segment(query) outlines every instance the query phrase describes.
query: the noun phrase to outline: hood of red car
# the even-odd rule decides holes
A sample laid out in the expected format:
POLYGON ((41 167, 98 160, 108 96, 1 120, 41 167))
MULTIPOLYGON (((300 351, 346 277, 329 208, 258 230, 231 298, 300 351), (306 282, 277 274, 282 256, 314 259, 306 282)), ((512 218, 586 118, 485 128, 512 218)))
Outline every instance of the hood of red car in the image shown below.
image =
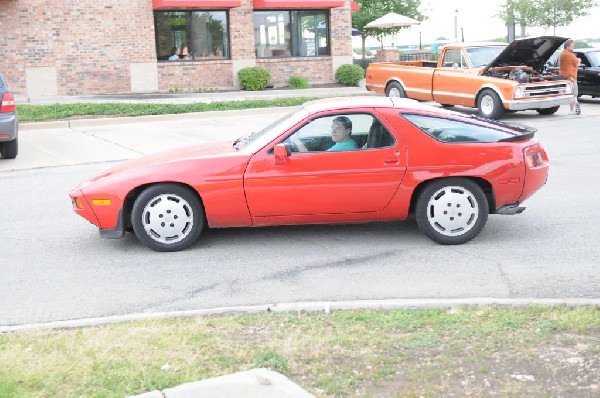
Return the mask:
POLYGON ((491 63, 487 65, 483 72, 484 73, 491 68, 507 66, 528 66, 539 72, 541 72, 546 62, 552 55, 568 38, 553 36, 540 36, 542 37, 526 38, 515 40, 508 45, 491 63))
POLYGON ((175 163, 185 160, 207 158, 215 158, 238 152, 232 147, 232 142, 220 142, 218 143, 201 144, 197 145, 177 148, 143 156, 139 158, 127 161, 105 171, 99 173, 85 180, 83 183, 90 183, 105 177, 131 170, 148 167, 161 164, 175 163))

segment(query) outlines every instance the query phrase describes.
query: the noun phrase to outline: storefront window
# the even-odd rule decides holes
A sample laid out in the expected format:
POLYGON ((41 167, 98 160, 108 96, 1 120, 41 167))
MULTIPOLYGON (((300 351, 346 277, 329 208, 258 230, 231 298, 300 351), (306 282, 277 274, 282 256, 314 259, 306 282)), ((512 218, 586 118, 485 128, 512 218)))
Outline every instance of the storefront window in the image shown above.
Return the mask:
POLYGON ((327 11, 266 11, 254 12, 254 32, 256 56, 260 58, 298 56, 307 57, 330 54, 329 43, 329 28, 327 11))
POLYGON ((169 61, 193 60, 226 59, 230 58, 229 49, 227 13, 224 11, 154 11, 157 54, 158 60, 169 61))

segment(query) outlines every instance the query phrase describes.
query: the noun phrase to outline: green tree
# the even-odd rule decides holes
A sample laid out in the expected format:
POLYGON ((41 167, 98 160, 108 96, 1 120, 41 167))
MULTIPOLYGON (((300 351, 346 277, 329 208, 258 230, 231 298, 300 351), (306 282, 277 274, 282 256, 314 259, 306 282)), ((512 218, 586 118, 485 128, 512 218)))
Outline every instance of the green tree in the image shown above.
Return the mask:
POLYGON ((427 18, 419 12, 420 0, 355 0, 360 6, 360 10, 352 13, 352 26, 359 30, 364 32, 366 36, 375 37, 381 44, 384 36, 394 34, 400 31, 403 27, 389 28, 383 29, 377 28, 369 29, 364 27, 370 22, 383 16, 388 13, 393 12, 421 21, 427 18))
POLYGON ((538 16, 537 17, 538 10, 531 0, 507 0, 498 15, 505 23, 505 26, 509 26, 513 24, 519 24, 521 29, 521 37, 526 36, 526 26, 535 26, 538 16))
POLYGON ((553 27, 554 28, 568 25, 577 18, 589 15, 588 10, 596 6, 597 4, 595 0, 542 0, 539 6, 539 14, 535 25, 545 28, 553 27))
POLYGON ((558 26, 567 26, 577 18, 588 15, 589 9, 597 5, 596 0, 506 0, 498 15, 504 22, 506 26, 518 23, 521 27, 521 35, 524 36, 526 26, 535 26, 547 29, 551 27, 555 28, 558 26))

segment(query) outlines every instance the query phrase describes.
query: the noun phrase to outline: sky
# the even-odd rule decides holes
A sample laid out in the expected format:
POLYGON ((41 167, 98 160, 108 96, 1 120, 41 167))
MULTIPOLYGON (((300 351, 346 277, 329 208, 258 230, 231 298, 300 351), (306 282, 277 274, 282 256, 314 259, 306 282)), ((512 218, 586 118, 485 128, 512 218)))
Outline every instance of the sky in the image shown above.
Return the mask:
MULTIPOLYGON (((393 34, 386 39, 386 45, 391 45, 393 40, 396 44, 419 44, 419 31, 423 43, 432 42, 439 37, 454 38, 455 15, 457 20, 458 39, 461 40, 461 27, 465 41, 483 41, 507 35, 507 30, 500 18, 496 17, 506 0, 421 0, 421 12, 429 17, 421 25, 403 29, 395 38, 393 34)), ((589 16, 576 19, 569 27, 556 27, 555 35, 576 39, 591 38, 600 38, 600 5, 589 10, 589 16)), ((532 36, 547 34, 554 35, 553 27, 546 30, 539 28, 527 28, 526 34, 532 36)), ((368 40, 366 46, 378 46, 380 42, 368 40)), ((517 24, 516 31, 520 36, 520 28, 517 24)))

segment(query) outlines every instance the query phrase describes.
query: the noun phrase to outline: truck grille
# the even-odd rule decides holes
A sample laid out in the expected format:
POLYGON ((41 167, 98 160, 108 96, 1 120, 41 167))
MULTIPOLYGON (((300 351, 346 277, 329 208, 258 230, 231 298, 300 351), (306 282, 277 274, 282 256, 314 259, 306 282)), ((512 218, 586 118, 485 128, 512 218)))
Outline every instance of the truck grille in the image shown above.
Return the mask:
POLYGON ((531 97, 551 95, 561 95, 567 93, 567 83, 560 83, 558 84, 551 84, 543 85, 529 86, 525 87, 525 97, 531 97))

